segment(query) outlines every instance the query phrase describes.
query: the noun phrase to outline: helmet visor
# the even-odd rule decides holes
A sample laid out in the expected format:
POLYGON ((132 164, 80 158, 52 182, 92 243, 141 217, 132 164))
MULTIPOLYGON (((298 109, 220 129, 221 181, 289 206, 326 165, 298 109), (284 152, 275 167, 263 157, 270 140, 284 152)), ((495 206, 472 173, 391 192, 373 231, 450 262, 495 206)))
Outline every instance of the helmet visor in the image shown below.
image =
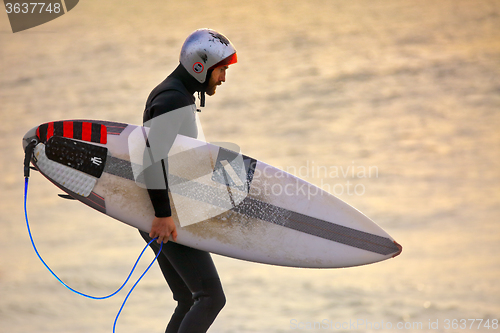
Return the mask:
POLYGON ((211 69, 215 69, 213 68, 224 66, 228 66, 232 64, 237 63, 237 56, 236 52, 211 67, 209 68, 211 69))

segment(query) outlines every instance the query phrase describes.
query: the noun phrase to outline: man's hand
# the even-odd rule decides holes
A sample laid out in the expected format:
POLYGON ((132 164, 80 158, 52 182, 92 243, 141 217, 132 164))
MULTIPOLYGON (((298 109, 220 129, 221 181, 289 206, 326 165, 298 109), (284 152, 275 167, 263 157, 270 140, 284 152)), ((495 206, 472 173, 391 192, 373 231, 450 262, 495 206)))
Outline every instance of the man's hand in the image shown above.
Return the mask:
POLYGON ((172 236, 173 240, 176 241, 177 237, 176 225, 172 217, 155 217, 152 223, 151 231, 149 235, 152 239, 158 237, 157 243, 161 245, 161 242, 167 243, 169 236, 172 236))

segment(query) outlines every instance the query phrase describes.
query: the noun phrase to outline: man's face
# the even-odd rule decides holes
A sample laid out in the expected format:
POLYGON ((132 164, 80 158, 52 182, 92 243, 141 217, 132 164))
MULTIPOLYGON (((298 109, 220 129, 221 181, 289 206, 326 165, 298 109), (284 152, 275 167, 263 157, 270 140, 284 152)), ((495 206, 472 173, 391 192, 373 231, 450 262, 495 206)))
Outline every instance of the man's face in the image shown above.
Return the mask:
POLYGON ((219 66, 221 67, 217 67, 213 70, 209 80, 208 86, 206 90, 206 94, 210 96, 214 95, 216 91, 217 86, 222 84, 222 82, 225 82, 225 77, 228 66, 219 66))

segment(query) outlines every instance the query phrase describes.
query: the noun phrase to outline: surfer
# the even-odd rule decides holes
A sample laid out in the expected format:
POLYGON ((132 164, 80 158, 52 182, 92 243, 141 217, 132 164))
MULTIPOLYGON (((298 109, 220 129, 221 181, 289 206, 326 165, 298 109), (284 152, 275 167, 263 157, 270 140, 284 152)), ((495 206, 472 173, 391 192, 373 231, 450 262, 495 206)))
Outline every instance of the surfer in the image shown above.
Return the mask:
MULTIPOLYGON (((176 241, 177 233, 169 201, 167 176, 168 170, 167 158, 161 158, 145 170, 144 177, 155 213, 150 234, 140 231, 143 238, 148 242, 157 236, 159 241, 151 243, 151 247, 157 255, 161 241, 165 243, 158 259, 159 266, 177 302, 177 306, 166 328, 166 333, 191 333, 206 332, 225 304, 225 297, 217 271, 209 253, 181 245, 174 242, 167 242, 170 236, 176 241)), ((143 117, 144 126, 149 127, 148 144, 150 151, 160 150, 168 152, 178 134, 197 138, 197 130, 195 114, 196 110, 194 93, 199 92, 200 106, 205 105, 205 94, 211 96, 215 94, 217 86, 225 82, 225 74, 229 65, 237 62, 236 49, 224 35, 209 29, 195 30, 185 41, 180 52, 180 64, 165 80, 152 90, 147 100, 143 117)))

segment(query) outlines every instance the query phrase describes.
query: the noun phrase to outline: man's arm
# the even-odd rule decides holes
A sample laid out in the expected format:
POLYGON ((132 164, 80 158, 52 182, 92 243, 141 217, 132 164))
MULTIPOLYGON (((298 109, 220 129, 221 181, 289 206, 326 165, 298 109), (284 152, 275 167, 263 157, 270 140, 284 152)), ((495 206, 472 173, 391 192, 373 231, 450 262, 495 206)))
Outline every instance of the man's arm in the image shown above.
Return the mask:
POLYGON ((168 193, 168 182, 167 178, 168 170, 168 163, 167 156, 174 141, 185 118, 187 109, 179 108, 171 110, 171 107, 180 106, 189 102, 185 96, 175 91, 167 91, 156 98, 153 104, 147 111, 148 115, 152 119, 146 119, 144 126, 151 128, 148 135, 148 148, 144 155, 144 166, 149 165, 144 171, 144 178, 149 195, 155 211, 155 218, 153 221, 150 236, 152 238, 158 237, 158 243, 167 242, 170 235, 175 241, 177 237, 176 227, 171 214, 171 208, 168 193))

